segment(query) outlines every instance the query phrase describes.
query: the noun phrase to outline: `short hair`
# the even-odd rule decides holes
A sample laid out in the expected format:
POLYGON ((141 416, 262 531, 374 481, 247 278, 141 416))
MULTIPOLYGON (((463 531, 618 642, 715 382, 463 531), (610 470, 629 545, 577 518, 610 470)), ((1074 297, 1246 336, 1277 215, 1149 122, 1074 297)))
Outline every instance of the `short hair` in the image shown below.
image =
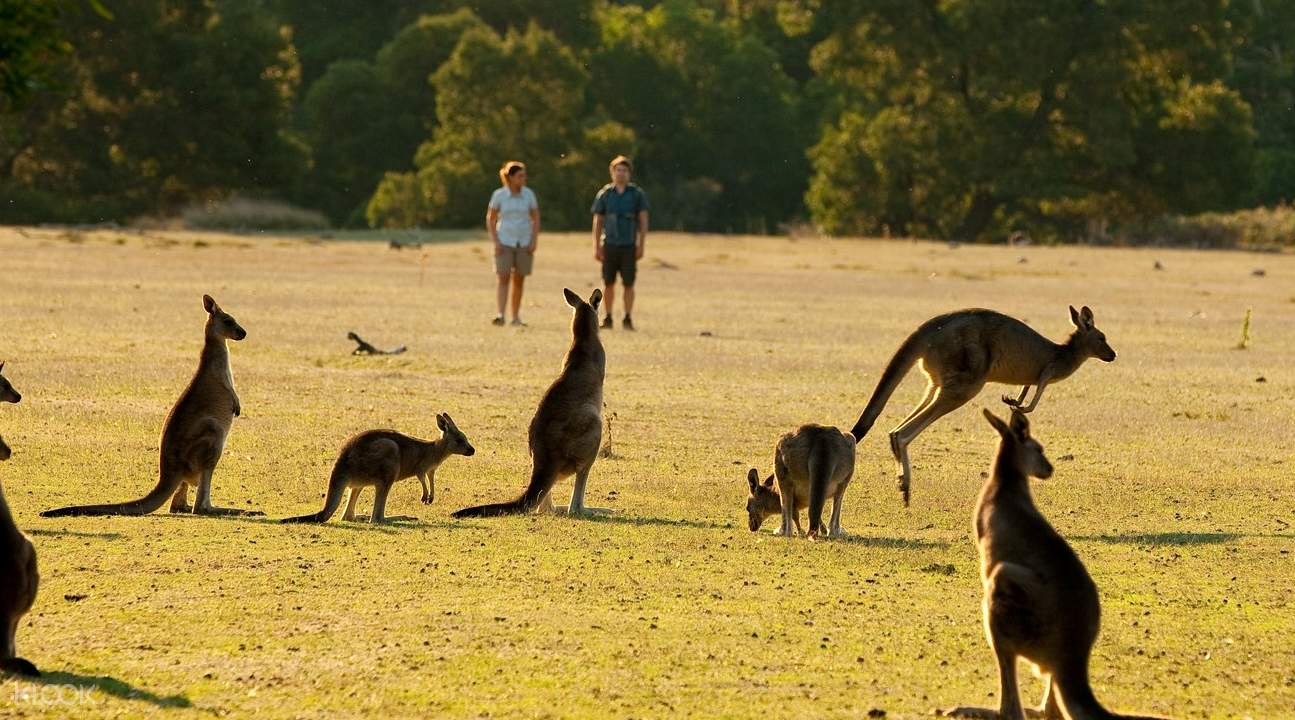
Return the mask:
POLYGON ((508 186, 508 179, 517 172, 526 170, 525 164, 519 161, 506 161, 499 171, 499 175, 501 182, 504 186, 508 186))
POLYGON ((609 164, 609 172, 613 172, 617 166, 622 164, 626 166, 628 170, 633 170, 632 162, 627 156, 619 155, 613 158, 609 164))

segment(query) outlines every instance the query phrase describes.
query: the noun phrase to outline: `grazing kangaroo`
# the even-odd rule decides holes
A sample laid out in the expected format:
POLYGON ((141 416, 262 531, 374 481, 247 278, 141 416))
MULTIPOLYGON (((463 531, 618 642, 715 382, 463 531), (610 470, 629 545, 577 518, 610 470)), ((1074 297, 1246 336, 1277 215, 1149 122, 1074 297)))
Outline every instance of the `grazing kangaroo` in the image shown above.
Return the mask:
POLYGON ((889 437, 905 506, 909 503, 911 473, 907 446, 932 423, 973 399, 988 382, 1023 385, 1018 397, 1003 396, 1004 402, 1027 413, 1035 409, 1047 384, 1068 378, 1090 356, 1111 363, 1117 356, 1095 324, 1092 311, 1086 306, 1079 311, 1070 306, 1070 317, 1075 329, 1063 344, 1052 342, 1018 320, 991 310, 969 309, 938 316, 922 324, 902 344, 887 365, 867 405, 851 432, 857 443, 864 439, 893 393, 914 364, 919 363, 929 382, 923 399, 903 421, 890 432, 889 437), (1023 404, 1031 386, 1037 388, 1029 405, 1023 404))
POLYGON ((961 707, 944 712, 949 717, 1024 719, 1016 677, 1018 657, 1033 663, 1048 684, 1042 708, 1029 714, 1051 720, 1150 720, 1110 713, 1097 700, 1089 683, 1088 663, 1100 627, 1100 605, 1096 586, 1076 554, 1034 505, 1028 478, 1048 479, 1054 471, 1039 442, 1031 437, 1028 419, 1021 408, 1013 408, 1010 425, 985 409, 984 415, 1000 436, 992 471, 980 494, 972 522, 979 549, 984 596, 983 609, 986 635, 998 661, 1000 684, 1000 709, 961 707))
POLYGON ((846 535, 840 525, 840 515, 844 493, 852 477, 855 463, 855 439, 835 428, 809 424, 781 437, 775 448, 775 474, 760 485, 758 471, 753 468, 748 473, 749 495, 747 505, 750 530, 757 531, 766 517, 780 513, 783 521, 777 535, 790 536, 793 523, 797 534, 804 534, 799 518, 801 510, 809 508, 810 539, 825 534, 834 538, 846 535), (826 527, 822 521, 822 512, 827 497, 833 497, 833 509, 830 522, 826 527), (774 477, 779 488, 774 489, 774 477))
MULTIPOLYGON (((19 403, 22 397, 13 387, 7 379, 0 375, 0 402, 19 403)), ((2 372, 4 367, 4 361, 0 361, 0 372, 2 372)))
POLYGON ((170 513, 191 512, 201 515, 262 515, 262 512, 212 506, 211 500, 211 479, 221 455, 234 418, 242 411, 234 388, 226 340, 242 341, 247 333, 233 317, 223 311, 209 295, 203 295, 203 303, 208 316, 205 327, 205 341, 196 373, 171 410, 165 422, 160 443, 160 478, 156 487, 142 499, 123 503, 65 507, 40 513, 45 517, 88 515, 144 515, 154 511, 171 497, 170 513), (192 508, 186 503, 189 485, 196 485, 196 497, 192 508))
MULTIPOLYGON (((4 581, 0 586, 0 619, 4 624, 0 643, 0 672, 36 677, 41 674, 32 663, 17 656, 15 641, 17 629, 21 618, 30 610, 36 597, 39 580, 35 550, 28 537, 17 528, 1 487, 0 489, 0 576, 4 581)), ((9 446, 0 437, 0 461, 8 460, 12 454, 9 446)))
POLYGON ((466 508, 453 513, 454 518, 483 517, 528 513, 538 508, 552 508, 550 493, 558 479, 575 474, 574 487, 568 511, 572 516, 591 512, 611 512, 602 508, 589 508, 584 505, 585 486, 601 445, 603 394, 606 357, 599 335, 598 310, 603 292, 595 288, 587 303, 570 289, 564 289, 565 300, 574 310, 572 325, 572 343, 566 355, 561 373, 545 393, 529 426, 529 445, 533 466, 530 482, 524 492, 513 501, 466 508))
POLYGON ((434 500, 436 470, 452 453, 472 457, 476 450, 447 414, 437 414, 437 424, 443 435, 436 441, 425 441, 390 430, 373 430, 356 434, 345 443, 335 464, 328 486, 324 508, 317 513, 284 519, 283 523, 321 523, 329 520, 341 504, 344 490, 348 495, 347 506, 343 517, 345 521, 369 519, 355 516, 356 502, 364 487, 375 487, 375 498, 371 521, 376 524, 410 517, 385 517, 385 506, 389 491, 398 480, 417 475, 423 489, 422 502, 430 505, 434 500))

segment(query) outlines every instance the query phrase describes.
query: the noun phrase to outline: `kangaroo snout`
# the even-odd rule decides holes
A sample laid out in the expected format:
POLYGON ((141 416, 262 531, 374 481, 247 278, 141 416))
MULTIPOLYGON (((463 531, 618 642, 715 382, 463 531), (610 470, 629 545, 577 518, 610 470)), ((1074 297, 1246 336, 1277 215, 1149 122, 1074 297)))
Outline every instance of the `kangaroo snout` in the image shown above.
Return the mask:
POLYGON ((475 455, 476 451, 474 447, 469 445, 463 454, 469 457, 475 455))
POLYGON ((246 338, 247 333, 242 327, 237 327, 232 338, 232 339, 236 341, 240 341, 246 338))

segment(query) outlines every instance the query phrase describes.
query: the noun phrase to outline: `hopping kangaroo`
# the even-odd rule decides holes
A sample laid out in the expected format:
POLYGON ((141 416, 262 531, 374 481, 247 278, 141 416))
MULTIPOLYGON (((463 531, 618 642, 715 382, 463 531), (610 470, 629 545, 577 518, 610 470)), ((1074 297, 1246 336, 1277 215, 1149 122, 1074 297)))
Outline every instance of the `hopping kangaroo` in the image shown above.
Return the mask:
POLYGON ((568 511, 572 515, 608 510, 584 507, 584 498, 587 480, 601 443, 603 392, 606 357, 599 335, 598 310, 602 297, 602 291, 595 288, 587 303, 569 289, 564 289, 565 300, 574 310, 571 345, 566 355, 561 373, 545 393, 529 426, 529 446, 533 467, 529 485, 519 497, 509 502, 469 507, 453 513, 455 518, 484 517, 527 513, 539 508, 552 508, 550 493, 557 480, 575 474, 575 483, 568 511))
POLYGON ((364 487, 375 487, 375 497, 371 520, 374 524, 412 517, 385 517, 387 495, 396 481, 417 475, 423 489, 422 502, 430 505, 434 500, 436 470, 452 453, 472 457, 476 450, 447 414, 437 414, 437 424, 443 435, 437 441, 425 441, 390 430, 371 430, 355 435, 345 443, 335 464, 328 486, 324 508, 317 513, 284 519, 283 523, 321 523, 329 520, 341 504, 344 491, 349 495, 343 521, 364 520, 355 516, 356 502, 364 487))
MULTIPOLYGON (((17 629, 21 618, 30 610, 36 597, 39 580, 35 550, 29 539, 17 527, 0 487, 0 576, 6 579, 0 586, 0 620, 4 623, 3 634, 0 638, 0 672, 4 672, 30 676, 40 676, 39 671, 32 663, 17 656, 15 641, 17 629)), ((9 459, 11 452, 4 440, 0 437, 0 461, 9 459)))
MULTIPOLYGON (((7 379, 0 375, 0 402, 17 403, 21 401, 22 396, 15 390, 7 379)), ((0 361, 0 372, 2 372, 4 367, 4 361, 0 361)))
POLYGON ((205 327, 205 341, 196 373, 171 410, 164 425, 160 443, 160 478, 156 487, 142 499, 123 503, 65 507, 40 513, 45 517, 84 515, 143 515, 155 511, 170 497, 172 513, 191 512, 202 515, 260 515, 260 512, 213 506, 211 502, 211 482, 213 473, 219 461, 234 418, 241 413, 239 399, 234 389, 226 340, 240 341, 246 337, 246 332, 233 317, 223 311, 210 296, 203 295, 203 303, 208 315, 205 327), (189 485, 196 485, 196 497, 192 508, 186 503, 189 485))
POLYGON ((991 310, 969 309, 938 316, 922 324, 901 345, 885 369, 867 405, 851 432, 857 442, 862 441, 909 370, 919 362, 928 382, 924 398, 889 435, 891 450, 898 466, 899 486, 906 506, 909 502, 911 475, 908 445, 933 422, 968 402, 977 395, 988 381, 1024 386, 1018 397, 1004 396, 1002 401, 1027 413, 1035 409, 1047 384, 1068 378, 1091 356, 1110 363, 1117 356, 1095 324, 1092 311, 1086 306, 1079 311, 1070 306, 1070 317, 1075 330, 1063 344, 1052 342, 1018 320, 991 310), (1036 388, 1031 402, 1023 404, 1031 386, 1036 388))
POLYGON ((1028 478, 1048 479, 1054 471, 1039 442, 1031 437, 1028 419, 1021 409, 1013 407, 1010 425, 985 409, 984 415, 1000 436, 992 471, 980 494, 972 523, 979 548, 984 595, 983 608, 986 635, 997 658, 1000 682, 999 709, 962 707, 947 711, 946 716, 1019 720, 1025 717, 1017 684, 1017 658, 1033 663, 1048 684, 1042 708, 1030 714, 1053 720, 1139 720, 1134 716, 1113 715, 1098 702, 1089 683, 1088 668, 1091 650, 1100 630, 1100 607, 1096 586, 1076 554, 1034 505, 1028 478))
POLYGON ((824 533, 833 538, 845 536, 840 521, 843 496, 853 474, 855 463, 855 439, 837 428, 808 424, 780 438, 775 449, 775 473, 761 485, 758 470, 753 468, 748 472, 749 496, 747 502, 750 531, 758 531, 766 517, 780 513, 783 521, 777 534, 790 537, 793 523, 798 534, 804 534, 799 517, 801 510, 809 508, 809 537, 814 538, 824 533), (825 527, 822 521, 822 511, 828 496, 834 500, 830 524, 825 527), (774 489, 775 476, 778 487, 774 489))

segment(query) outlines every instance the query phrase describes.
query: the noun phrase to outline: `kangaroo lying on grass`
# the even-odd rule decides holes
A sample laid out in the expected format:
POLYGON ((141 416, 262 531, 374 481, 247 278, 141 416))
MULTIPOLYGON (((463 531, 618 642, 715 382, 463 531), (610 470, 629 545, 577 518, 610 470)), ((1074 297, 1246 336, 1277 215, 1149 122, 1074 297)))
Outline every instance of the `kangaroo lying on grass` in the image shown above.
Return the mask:
POLYGON ((483 517, 528 513, 538 508, 552 508, 550 493, 557 480, 575 474, 575 483, 568 511, 572 516, 590 512, 611 512, 605 509, 584 507, 584 496, 589 473, 597 457, 602 435, 603 384, 605 373, 605 351, 599 338, 598 309, 603 292, 595 288, 587 303, 568 288, 564 293, 567 302, 574 310, 572 325, 572 341, 559 376, 544 394, 529 427, 529 447, 533 462, 532 478, 523 494, 513 501, 466 508, 453 513, 454 518, 483 517))
POLYGON ((241 341, 247 333, 233 317, 223 311, 209 295, 203 295, 203 303, 207 314, 204 345, 196 373, 173 407, 165 422, 160 444, 160 479, 156 487, 142 499, 123 503, 65 507, 40 513, 45 517, 84 515, 143 515, 155 511, 170 497, 172 513, 191 512, 201 515, 262 515, 257 511, 216 507, 211 504, 211 478, 220 459, 234 418, 240 414, 241 408, 233 384, 227 340, 241 341), (187 505, 187 492, 190 485, 197 487, 194 506, 187 505))
POLYGON ((758 469, 753 468, 748 472, 749 495, 747 505, 750 530, 757 531, 767 516, 781 513, 782 521, 778 535, 790 537, 793 523, 797 534, 804 534, 799 519, 800 510, 809 508, 810 539, 825 533, 834 538, 846 535, 839 524, 843 495, 852 477, 855 463, 855 443, 853 437, 834 428, 813 424, 807 424, 779 439, 775 452, 775 474, 760 485, 758 469), (833 509, 830 524, 825 527, 822 521, 822 510, 828 496, 833 497, 833 509), (773 486, 775 476, 779 485, 776 491, 773 486))
MULTIPOLYGON (((30 610, 36 597, 39 580, 35 550, 28 537, 17 528, 1 487, 0 489, 0 577, 3 581, 0 585, 0 620, 4 623, 0 637, 0 672, 37 677, 41 674, 32 663, 16 655, 16 630, 22 617, 30 610)), ((9 446, 0 437, 0 461, 8 460, 12 454, 9 446)))
POLYGON ((1028 419, 1021 408, 1013 408, 1010 426, 985 409, 985 417, 1001 436, 991 474, 980 494, 972 523, 979 548, 984 596, 983 607, 986 635, 998 661, 1000 684, 1000 709, 961 707, 944 712, 948 717, 1024 719, 1016 677, 1018 657, 1033 663, 1048 683, 1043 705, 1034 715, 1052 720, 1141 720, 1136 717, 1111 714, 1096 700, 1089 682, 1088 663, 1100 627, 1100 605, 1096 586, 1076 554, 1033 504, 1028 478, 1048 479, 1054 471, 1039 442, 1031 437, 1028 419))
POLYGON ((1064 343, 1055 344, 1018 320, 991 310, 969 309, 938 316, 922 324, 902 344, 887 365, 867 405, 851 432, 857 443, 863 440, 893 393, 914 364, 919 363, 929 382, 922 402, 889 434, 891 450, 898 466, 899 485, 906 507, 909 502, 911 470, 907 446, 932 423, 973 399, 988 382, 1023 385, 1018 397, 1003 396, 1004 402, 1027 413, 1035 409, 1047 384, 1068 378, 1090 356, 1111 363, 1117 356, 1095 324, 1092 311, 1086 306, 1079 311, 1070 306, 1070 317, 1075 329, 1064 343), (1037 388, 1029 405, 1023 404, 1031 386, 1037 388))
POLYGON ((390 488, 399 480, 417 475, 423 489, 422 502, 430 505, 434 500, 436 468, 452 454, 472 456, 476 450, 447 414, 437 414, 437 424, 443 435, 436 441, 425 441, 390 430, 372 430, 355 435, 345 443, 335 464, 327 490, 324 508, 317 513, 284 519, 283 523, 320 523, 329 521, 341 503, 344 490, 348 493, 347 507, 342 519, 346 521, 369 519, 355 516, 356 502, 363 489, 372 485, 376 490, 371 522, 376 524, 410 517, 385 517, 385 506, 390 488))
MULTIPOLYGON (((15 390, 7 379, 0 375, 0 402, 17 403, 21 401, 22 396, 15 390)), ((4 367, 4 361, 0 361, 0 372, 2 372, 4 367)))

